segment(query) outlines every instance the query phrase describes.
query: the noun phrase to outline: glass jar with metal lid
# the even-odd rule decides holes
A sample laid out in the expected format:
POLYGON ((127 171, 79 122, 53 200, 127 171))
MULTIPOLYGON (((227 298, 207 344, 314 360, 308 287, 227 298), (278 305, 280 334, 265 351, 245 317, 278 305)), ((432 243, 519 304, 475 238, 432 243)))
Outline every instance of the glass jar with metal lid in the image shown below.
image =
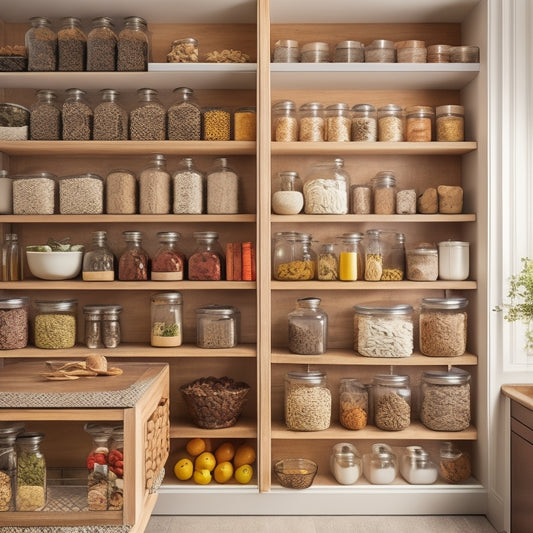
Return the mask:
POLYGON ((121 341, 121 332, 120 315, 123 307, 119 305, 104 305, 102 312, 102 325, 101 329, 102 339, 105 348, 114 348, 118 347, 121 341))
POLYGON ((288 63, 299 62, 300 58, 299 43, 297 40, 293 40, 281 39, 283 40, 278 40, 274 43, 273 62, 276 63, 288 63))
POLYGON ((158 249, 152 258, 151 265, 151 280, 160 281, 176 281, 184 279, 186 260, 184 253, 179 249, 178 244, 181 234, 177 232, 158 232, 157 235, 160 243, 158 249))
POLYGON ((112 71, 116 70, 116 59, 117 37, 114 31, 114 25, 111 17, 97 17, 92 20, 92 27, 87 36, 87 71, 112 71))
POLYGON ((39 348, 50 349, 72 348, 76 342, 77 320, 77 300, 67 300, 55 301, 35 300, 35 305, 36 309, 33 320, 33 330, 35 346, 39 348))
POLYGON ((334 58, 334 62, 345 62, 349 63, 356 62, 364 62, 364 44, 358 41, 349 40, 339 42, 335 45, 334 58))
POLYGON ((301 52, 301 57, 300 59, 302 63, 309 62, 313 63, 324 62, 329 62, 330 58, 329 48, 329 44, 325 42, 310 42, 302 45, 301 52))
POLYGON ((428 106, 411 106, 405 109, 406 117, 406 129, 405 133, 406 141, 411 142, 430 142, 432 139, 435 113, 432 107, 428 106))
POLYGON ((16 511, 39 511, 45 506, 47 498, 47 475, 45 458, 40 449, 40 445, 45 435, 41 433, 23 433, 18 435, 16 440, 17 456, 17 474, 16 507, 16 511))
POLYGON ((470 242, 447 240, 438 243, 439 271, 439 279, 448 280, 466 280, 469 275, 469 250, 470 242))
POLYGON ((303 188, 302 181, 297 171, 283 171, 278 173, 279 181, 279 190, 275 191, 272 196, 272 209, 274 213, 284 215, 299 214, 304 205, 303 188))
POLYGON ((192 37, 185 37, 172 41, 171 45, 171 49, 166 58, 168 63, 197 63, 199 59, 198 39, 192 37))
POLYGON ((371 452, 367 453, 363 455, 363 473, 368 482, 375 484, 388 484, 393 482, 397 476, 398 468, 398 462, 396 454, 394 454, 391 447, 383 443, 377 443, 371 445, 371 452))
POLYGON ((435 44, 427 47, 427 63, 446 63, 450 62, 450 50, 451 46, 446 44, 435 44))
POLYGON ((128 140, 128 113, 121 104, 119 100, 119 91, 112 89, 104 89, 100 91, 101 97, 101 101, 94 109, 93 140, 128 140))
POLYGON ((0 422, 0 512, 4 512, 15 511, 17 466, 15 445, 17 436, 24 430, 24 423, 12 422, 0 422))
POLYGON ((463 355, 466 351, 467 339, 467 313, 468 299, 463 297, 456 298, 422 298, 419 318, 420 350, 425 356, 450 357, 463 355))
POLYGON ((58 43, 58 71, 85 71, 86 67, 86 59, 87 37, 81 27, 81 20, 76 17, 64 17, 61 21, 61 28, 57 31, 58 43))
POLYGON ((324 141, 326 137, 326 126, 324 112, 324 105, 318 102, 310 102, 301 105, 299 109, 299 140, 305 142, 317 142, 324 141))
POLYGON ((435 431, 462 431, 469 427, 471 419, 470 375, 467 371, 457 368, 453 368, 448 371, 435 370, 423 372, 421 380, 421 394, 420 421, 428 428, 435 431))
POLYGON ((306 214, 348 214, 348 189, 350 182, 350 176, 343 168, 343 161, 340 157, 332 161, 326 161, 317 163, 312 166, 305 178, 303 190, 304 196, 304 208, 306 214))
POLYGON ((285 416, 285 424, 289 430, 300 431, 320 431, 329 428, 331 421, 331 411, 332 405, 331 392, 327 384, 327 376, 326 372, 314 370, 315 371, 290 371, 285 376, 285 396, 284 400, 285 416))
POLYGON ((86 96, 87 92, 81 89, 73 88, 66 90, 66 98, 62 106, 62 140, 76 140, 83 141, 92 139, 94 115, 93 111, 86 96))
POLYGON ((142 232, 138 231, 125 231, 123 234, 126 244, 126 246, 119 259, 118 272, 118 279, 122 281, 146 281, 149 279, 150 257, 146 251, 142 248, 142 232))
POLYGON ((350 443, 339 443, 334 445, 330 457, 330 470, 338 483, 344 485, 350 485, 356 483, 362 472, 362 464, 360 455, 356 447, 350 443))
POLYGON ((406 252, 406 278, 411 281, 435 281, 438 277, 438 250, 432 243, 419 243, 407 247, 406 252))
POLYGON ((393 172, 389 170, 379 172, 371 180, 373 191, 373 198, 374 214, 394 214, 396 209, 396 201, 397 181, 393 172))
POLYGON ((273 255, 273 271, 274 279, 285 281, 304 281, 314 279, 316 271, 317 257, 312 248, 312 235, 303 233, 293 232, 278 232, 275 236, 273 255))
POLYGON ((448 482, 453 484, 463 482, 470 478, 471 474, 471 462, 469 454, 461 450, 451 442, 447 441, 442 443, 440 450, 439 469, 441 476, 448 482))
POLYGON ((297 298, 297 307, 288 314, 288 347, 290 352, 305 355, 319 355, 327 352, 328 325, 328 315, 320 306, 321 299, 313 297, 297 298))
POLYGON ((345 103, 338 103, 327 106, 325 111, 326 119, 326 130, 325 137, 327 141, 334 142, 346 142, 351 140, 351 122, 349 105, 345 103))
POLYGON ((50 20, 45 17, 30 17, 31 28, 26 31, 25 38, 25 45, 28 58, 28 71, 55 71, 57 66, 57 37, 56 33, 52 28, 52 24, 50 20))
POLYGON ((145 141, 166 139, 166 110, 160 101, 158 91, 154 89, 146 88, 142 88, 137 91, 137 105, 130 111, 129 118, 129 136, 131 140, 138 140, 145 141))
POLYGON ((93 173, 81 174, 61 177, 58 181, 59 185, 59 210, 60 214, 102 214, 104 211, 104 181, 102 177, 93 173))
POLYGON ((29 297, 15 297, 13 298, 4 298, 0 299, 0 350, 5 350, 18 349, 26 347, 28 342, 28 337, 29 297))
POLYGON ((388 104, 378 108, 378 140, 384 142, 400 142, 405 140, 404 133, 403 111, 400 105, 392 104, 388 104))
POLYGON ((339 420, 342 426, 347 429, 354 430, 363 429, 367 425, 369 414, 369 400, 367 387, 357 378, 341 378, 339 386, 339 420))
POLYGON ((196 248, 193 254, 189 257, 188 264, 188 279, 200 281, 219 281, 225 279, 225 268, 224 255, 218 239, 218 232, 206 231, 208 232, 194 232, 193 236, 196 241, 196 248))
POLYGON ((201 140, 201 109, 196 100, 193 89, 185 87, 179 87, 172 90, 175 97, 175 101, 170 106, 167 111, 167 131, 169 140, 201 140))
POLYGON ((192 158, 186 157, 181 160, 176 170, 172 176, 173 202, 173 208, 172 210, 174 214, 202 214, 204 211, 204 200, 205 178, 203 173, 195 167, 192 158))
POLYGON ((240 329, 240 311, 235 307, 227 305, 209 305, 196 309, 197 339, 197 346, 201 348, 214 349, 223 349, 236 347, 239 341, 240 329))
POLYGON ((57 96, 55 91, 42 89, 36 92, 37 100, 30 108, 30 140, 60 140, 62 135, 61 120, 61 109, 57 102, 57 96))
POLYGON ((464 107, 460 105, 444 105, 436 107, 436 140, 443 142, 460 142, 464 141, 464 107))
POLYGON ((394 46, 394 42, 389 40, 378 39, 373 41, 364 48, 365 58, 365 62, 392 63, 396 61, 396 51, 394 46))
POLYGON ((287 100, 276 102, 272 107, 272 140, 279 142, 296 142, 299 138, 299 125, 297 116, 296 105, 293 101, 287 100))
POLYGON ((381 278, 382 281, 398 281, 404 279, 405 267, 405 235, 402 233, 390 231, 380 231, 380 239, 387 244, 385 251, 386 252, 383 258, 383 268, 381 278))
POLYGON ((13 176, 13 214, 54 214, 56 201, 56 188, 57 190, 56 176, 47 172, 37 172, 34 174, 13 176))
POLYGON ((357 104, 352 107, 351 141, 360 142, 373 142, 377 141, 377 112, 375 107, 370 104, 357 104))
POLYGON ((135 16, 124 17, 124 28, 118 33, 117 50, 117 71, 144 71, 148 69, 149 53, 149 39, 146 20, 141 17, 135 16))
POLYGON ((151 300, 151 328, 150 345, 158 347, 170 347, 181 346, 183 339, 182 310, 182 295, 178 292, 172 292, 170 293, 160 293, 152 295, 151 300))
POLYGON ((410 484, 432 484, 438 479, 438 470, 436 465, 430 458, 429 453, 420 446, 407 446, 400 459, 400 472, 403 478, 410 484))
POLYGON ((364 279, 364 266, 363 251, 361 243, 364 234, 355 232, 357 233, 344 233, 338 238, 340 242, 339 261, 339 280, 344 281, 355 281, 364 279))
POLYGON ((153 154, 152 160, 148 164, 139 174, 139 212, 142 214, 167 214, 170 212, 171 198, 171 176, 167 169, 167 160, 165 155, 161 154, 153 154))
POLYGON ((399 304, 390 306, 368 305, 354 305, 354 350, 365 357, 377 357, 402 358, 411 356, 413 352, 413 307, 406 304, 399 304))
POLYGON ((85 331, 85 343, 88 349, 98 349, 103 347, 102 336, 102 312, 103 306, 99 305, 85 305, 83 308, 85 331))
POLYGON ((409 427, 411 419, 411 395, 410 380, 408 375, 381 374, 374 376, 373 384, 373 401, 374 423, 380 429, 388 431, 400 431, 409 427))
POLYGON ((336 250, 337 247, 335 243, 322 243, 320 246, 317 258, 317 279, 323 281, 334 281, 339 279, 339 265, 338 254, 336 250))

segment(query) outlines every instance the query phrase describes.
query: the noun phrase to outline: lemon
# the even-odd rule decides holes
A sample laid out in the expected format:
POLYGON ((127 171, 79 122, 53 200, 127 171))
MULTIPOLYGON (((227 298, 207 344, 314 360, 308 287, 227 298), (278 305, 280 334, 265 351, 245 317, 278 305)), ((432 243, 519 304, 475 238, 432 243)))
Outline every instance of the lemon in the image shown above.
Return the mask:
POLYGON ((225 442, 216 448, 214 453, 217 463, 227 462, 232 460, 235 454, 235 449, 234 445, 230 442, 225 442))
POLYGON ((256 453, 254 448, 250 445, 246 443, 243 443, 236 449, 235 454, 233 461, 234 466, 237 468, 243 465, 252 465, 256 458, 256 453))
POLYGON ((212 473, 216 465, 216 459, 214 455, 210 452, 202 452, 195 460, 194 466, 196 470, 200 470, 205 469, 212 473))
POLYGON ((193 438, 188 441, 186 445, 186 451, 193 457, 195 457, 206 451, 206 443, 204 439, 200 438, 193 438))
POLYGON ((214 478, 216 482, 221 483, 225 483, 230 480, 233 474, 234 469, 232 463, 228 461, 223 461, 225 462, 218 463, 214 470, 214 478))
POLYGON ((201 485, 205 485, 209 484, 212 478, 211 472, 209 470, 205 469, 201 469, 199 470, 194 470, 193 477, 194 482, 201 485))
POLYGON ((174 473, 177 479, 182 480, 187 480, 191 478, 193 474, 193 464, 191 460, 187 458, 181 458, 174 466, 174 473))
POLYGON ((249 483, 253 475, 253 469, 251 465, 245 464, 237 468, 234 475, 236 480, 241 484, 245 484, 249 483))

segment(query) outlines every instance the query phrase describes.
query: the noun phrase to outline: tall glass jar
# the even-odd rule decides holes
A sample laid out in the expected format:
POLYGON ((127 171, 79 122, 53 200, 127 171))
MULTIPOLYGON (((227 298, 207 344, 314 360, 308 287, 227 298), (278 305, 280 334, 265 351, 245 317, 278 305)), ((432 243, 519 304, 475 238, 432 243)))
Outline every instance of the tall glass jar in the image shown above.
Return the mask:
POLYGON ((311 102, 300 105, 299 112, 299 140, 306 142, 318 142, 326 140, 326 125, 324 108, 323 104, 316 102, 311 102))
POLYGON ((459 105, 444 105, 436 107, 436 140, 444 142, 460 142, 464 141, 464 107, 459 105))
POLYGON ((93 140, 128 140, 128 114, 119 101, 119 91, 112 89, 104 89, 100 91, 101 97, 101 102, 94 108, 93 140))
POLYGON ((33 330, 35 346, 39 348, 52 349, 72 348, 76 342, 77 320, 77 300, 48 301, 42 300, 37 300, 34 302, 36 308, 33 321, 34 326, 33 330))
POLYGON ((138 196, 137 185, 137 179, 135 175, 132 171, 125 169, 114 169, 107 175, 105 184, 106 200, 106 213, 111 214, 135 214, 137 211, 138 196))
POLYGON ((377 141, 377 112, 375 107, 370 104, 357 104, 352 107, 351 138, 352 141, 361 142, 373 142, 377 141))
POLYGON ((18 297, 14 298, 0 298, 0 350, 8 350, 24 348, 27 346, 28 340, 29 297, 18 297))
POLYGON ((323 281, 335 281, 339 279, 339 263, 338 254, 336 250, 336 245, 333 243, 322 243, 320 246, 317 261, 317 279, 323 281))
POLYGON ((179 281, 184 279, 185 275, 186 260, 185 256, 178 246, 178 241, 182 235, 177 232, 168 231, 164 232, 158 232, 157 236, 159 240, 159 246, 152 259, 151 266, 151 280, 160 281, 179 281))
POLYGON ((332 407, 331 392, 327 383, 327 373, 320 371, 293 371, 285 374, 285 396, 284 400, 285 416, 285 424, 289 430, 300 431, 321 431, 329 428, 331 421, 331 411, 332 407))
POLYGON ((86 67, 87 37, 81 27, 81 20, 76 17, 66 17, 61 20, 61 27, 57 33, 58 41, 58 71, 85 71, 86 67))
POLYGON ((283 215, 298 214, 303 209, 304 202, 302 181, 297 171, 283 171, 278 173, 279 181, 279 190, 274 192, 272 196, 272 209, 274 213, 283 215))
POLYGON ((193 236, 196 241, 196 248, 193 254, 189 257, 188 264, 188 279, 200 281, 219 281, 225 279, 225 264, 223 252, 218 240, 218 232, 206 231, 208 232, 194 232, 193 236))
POLYGON ((361 233, 344 233, 339 238, 340 242, 339 263, 339 280, 344 281, 355 281, 364 279, 364 268, 363 253, 361 243, 363 236, 361 233))
POLYGON ((279 142, 296 142, 299 138, 299 126, 296 109, 296 104, 292 101, 286 100, 284 101, 276 102, 272 107, 272 140, 279 142))
POLYGON ((182 159, 172 177, 173 191, 173 213, 178 214, 202 214, 204 211, 204 187, 205 178, 202 172, 195 167, 192 158, 188 157, 182 159))
POLYGON ((338 158, 330 162, 323 162, 313 165, 306 177, 303 189, 305 212, 307 214, 348 214, 348 189, 350 181, 350 176, 342 167, 342 159, 338 158))
POLYGON ((66 91, 66 99, 62 107, 62 136, 63 140, 73 140, 86 141, 92 138, 94 114, 86 98, 86 91, 73 88, 66 91))
POLYGON ((0 170, 0 214, 12 214, 13 212, 12 190, 13 180, 9 175, 9 172, 6 170, 0 170))
POLYGON ((92 235, 92 247, 83 255, 82 278, 85 281, 113 281, 115 277, 114 268, 114 256, 107 244, 107 231, 95 231, 92 235))
POLYGON ((382 240, 387 242, 387 246, 386 253, 383 259, 383 267, 381 279, 383 281, 399 281, 404 278, 405 268, 405 236, 403 233, 393 232, 382 232, 380 234, 382 240))
POLYGON ((16 511, 39 511, 46 505, 46 499, 47 479, 45 458, 40 449, 40 445, 44 437, 43 433, 23 433, 18 436, 16 440, 17 454, 17 474, 16 507, 16 511))
POLYGON ((392 171, 381 171, 372 179, 374 214, 394 214, 396 209, 396 177, 392 171))
POLYGON ((104 511, 109 509, 110 505, 110 500, 109 496, 114 484, 109 473, 109 442, 113 427, 97 423, 88 423, 84 425, 84 430, 91 435, 92 441, 90 451, 87 458, 88 479, 87 484, 88 492, 87 496, 88 504, 89 511, 104 511))
POLYGON ((92 19, 92 27, 87 36, 87 71, 116 71, 116 66, 117 37, 114 31, 114 25, 112 19, 108 17, 100 17, 92 19))
POLYGON ((166 140, 166 110, 159 100, 158 92, 155 89, 143 88, 137 91, 137 106, 131 110, 129 115, 130 123, 130 132, 129 136, 131 140, 139 140, 143 141, 158 140, 166 140))
POLYGON ((392 449, 389 445, 382 443, 377 443, 371 445, 371 452, 363 455, 363 472, 366 479, 373 484, 391 484, 395 479, 398 472, 398 462, 396 454, 393 453, 392 449))
POLYGON ((149 57, 149 41, 147 25, 146 21, 142 18, 137 16, 131 16, 124 19, 124 28, 118 33, 117 50, 117 71, 143 71, 147 70, 149 57))
POLYGON ((2 281, 21 281, 23 278, 23 268, 24 262, 19 243, 17 234, 13 233, 8 233, 4 235, 4 241, 1 250, 1 277, 2 281))
POLYGON ((400 106, 393 104, 388 104, 378 109, 378 140, 384 142, 395 142, 404 141, 403 111, 400 106))
POLYGON ((154 154, 153 158, 147 166, 143 169, 139 175, 139 212, 142 214, 168 214, 170 211, 171 197, 171 177, 166 166, 166 157, 162 154, 154 154))
POLYGON ((240 327, 240 312, 236 307, 221 305, 209 305, 196 309, 197 340, 196 343, 198 347, 209 349, 223 349, 235 347, 239 343, 240 327))
POLYGON ((0 422, 0 512, 4 512, 15 511, 17 466, 15 444, 17 436, 23 429, 23 424, 14 422, 0 422))
POLYGON ((178 292, 160 293, 151 296, 151 330, 150 345, 158 347, 173 347, 182 345, 183 326, 182 323, 182 295, 178 292))
POLYGON ((380 429, 387 431, 399 431, 409 427, 411 419, 411 395, 410 380, 408 375, 381 374, 374 376, 373 385, 373 401, 374 423, 380 429))
POLYGON ((39 90, 37 93, 37 101, 31 106, 30 113, 30 140, 60 140, 62 133, 61 110, 56 101, 57 97, 54 91, 50 90, 39 90))
POLYGON ((167 131, 169 140, 201 140, 201 108, 197 103, 192 89, 185 87, 180 87, 173 90, 175 96, 175 100, 170 106, 167 111, 167 131))
POLYGON ((123 307, 119 305, 104 305, 102 311, 102 323, 101 327, 102 341, 105 348, 115 348, 119 346, 121 339, 121 332, 120 315, 123 307))
POLYGON ((118 279, 122 281, 147 281, 149 278, 150 258, 148 254, 142 247, 142 232, 138 231, 124 231, 123 235, 127 246, 120 256, 118 268, 118 279))
POLYGON ((235 171, 228 166, 226 157, 217 158, 214 165, 207 175, 207 214, 234 214, 238 213, 239 195, 239 177, 235 171))
POLYGON ((317 267, 317 257, 312 248, 312 235, 295 232, 279 232, 275 237, 273 260, 273 271, 275 279, 283 281, 304 281, 314 279, 317 267))
POLYGON ((288 347, 290 352, 303 355, 319 355, 327 352, 328 323, 328 315, 320 306, 321 299, 313 297, 305 297, 297 300, 297 307, 288 314, 288 347))
POLYGON ((360 454, 354 445, 350 443, 339 443, 334 446, 330 458, 330 469, 337 482, 342 485, 350 485, 356 483, 362 472, 362 464, 360 454))
POLYGON ((57 36, 51 25, 51 21, 44 17, 30 17, 31 28, 26 31, 25 38, 25 45, 28 58, 28 71, 55 71, 57 66, 57 36))
POLYGON ((385 244, 380 237, 380 230, 367 230, 365 238, 364 252, 365 254, 364 277, 365 281, 380 281, 383 273, 383 261, 385 253, 385 244))
POLYGON ((339 386, 339 420, 342 426, 347 429, 354 430, 363 429, 368 424, 369 408, 368 388, 357 378, 341 378, 339 386))
POLYGON ((102 336, 102 306, 98 305, 85 305, 83 308, 85 332, 85 345, 90 349, 99 349, 103 347, 102 336))
POLYGON ((430 142, 432 139, 433 126, 435 114, 432 107, 426 106, 412 106, 405 109, 406 115, 406 141, 411 142, 430 142))
POLYGON ((351 140, 351 126, 350 109, 347 103, 339 103, 328 106, 325 111, 326 119, 326 130, 325 137, 327 141, 334 142, 346 142, 351 140))

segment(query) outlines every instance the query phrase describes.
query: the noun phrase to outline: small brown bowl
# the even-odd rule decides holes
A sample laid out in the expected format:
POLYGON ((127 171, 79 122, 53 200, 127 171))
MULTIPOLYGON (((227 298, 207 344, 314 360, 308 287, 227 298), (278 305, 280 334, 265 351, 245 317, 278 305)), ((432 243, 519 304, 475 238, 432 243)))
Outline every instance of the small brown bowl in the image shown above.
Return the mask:
POLYGON ((304 489, 311 486, 318 470, 317 464, 309 459, 299 458, 280 459, 275 463, 273 468, 275 476, 283 487, 297 489, 304 489))

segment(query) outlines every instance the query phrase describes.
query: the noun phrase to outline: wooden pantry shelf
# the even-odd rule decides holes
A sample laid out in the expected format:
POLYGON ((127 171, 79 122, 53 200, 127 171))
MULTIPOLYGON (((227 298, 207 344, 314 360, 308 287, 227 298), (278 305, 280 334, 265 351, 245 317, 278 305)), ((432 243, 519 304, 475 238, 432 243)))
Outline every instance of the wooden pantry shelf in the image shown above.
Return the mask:
POLYGON ((30 278, 22 281, 16 281, 0 282, 0 289, 19 290, 46 290, 107 291, 111 290, 116 291, 151 291, 170 290, 168 291, 183 290, 256 290, 256 281, 139 281, 88 282, 79 280, 70 280, 52 281, 30 278))
POLYGON ((476 222, 476 214, 464 213, 466 214, 440 214, 386 215, 373 214, 365 215, 357 214, 335 215, 314 215, 308 214, 286 215, 279 215, 271 214, 271 223, 312 223, 331 222, 354 223, 421 223, 476 222))
POLYGON ((0 223, 48 224, 52 223, 63 224, 90 224, 113 223, 121 223, 132 222, 141 224, 146 223, 252 223, 256 221, 256 214, 245 214, 217 215, 204 214, 198 215, 159 214, 149 215, 142 214, 120 215, 106 214, 92 215, 0 215, 0 223))
POLYGON ((170 438, 179 439, 186 439, 199 437, 210 438, 222 438, 226 439, 235 438, 243 439, 246 438, 257 438, 257 424, 256 420, 251 418, 241 417, 235 425, 227 428, 213 429, 202 429, 188 421, 182 420, 171 420, 170 433, 170 438))
POLYGON ((459 281, 446 281, 442 280, 421 282, 413 281, 378 281, 374 282, 370 281, 313 281, 272 281, 271 286, 272 290, 334 290, 342 291, 351 290, 386 290, 384 289, 396 290, 473 290, 477 288, 477 282, 473 280, 459 281))

